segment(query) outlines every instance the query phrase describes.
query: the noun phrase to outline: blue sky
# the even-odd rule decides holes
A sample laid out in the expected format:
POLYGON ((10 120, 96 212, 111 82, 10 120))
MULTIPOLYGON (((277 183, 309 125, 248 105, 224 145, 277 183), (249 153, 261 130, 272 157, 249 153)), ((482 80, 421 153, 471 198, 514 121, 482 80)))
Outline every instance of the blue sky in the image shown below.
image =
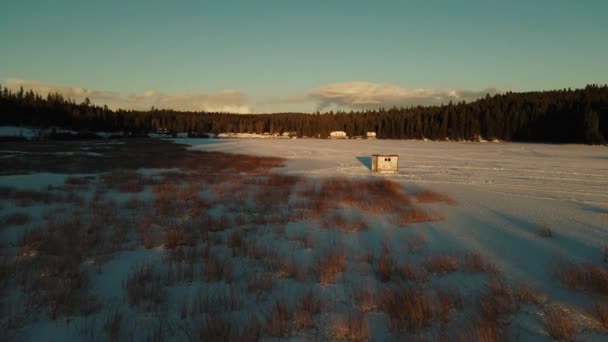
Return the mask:
POLYGON ((470 99, 487 92, 566 88, 608 82, 608 1, 519 1, 212 1, 112 1, 13 1, 3 2, 0 14, 0 83, 13 87, 21 84, 42 91, 53 89, 76 98, 87 95, 96 103, 107 102, 113 106, 131 107, 170 106, 187 109, 231 109, 246 112, 296 110, 309 111, 329 107, 356 108, 398 104, 431 104, 449 100, 470 99))

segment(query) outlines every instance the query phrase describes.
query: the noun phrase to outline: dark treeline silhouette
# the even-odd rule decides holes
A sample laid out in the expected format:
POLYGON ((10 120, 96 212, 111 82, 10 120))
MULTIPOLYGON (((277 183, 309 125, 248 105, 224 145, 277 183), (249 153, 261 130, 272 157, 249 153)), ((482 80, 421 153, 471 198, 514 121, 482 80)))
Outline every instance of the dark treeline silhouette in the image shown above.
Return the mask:
POLYGON ((331 131, 345 131, 350 136, 365 136, 368 131, 377 132, 378 138, 391 139, 475 140, 480 138, 492 140, 568 143, 605 143, 608 136, 608 86, 589 85, 583 89, 515 93, 511 92, 487 97, 468 103, 462 102, 438 106, 424 106, 343 112, 314 113, 238 114, 199 112, 181 112, 170 110, 153 109, 146 111, 122 110, 111 110, 106 106, 94 106, 88 99, 79 104, 56 93, 43 97, 31 91, 20 90, 16 92, 0 87, 0 125, 56 126, 78 130, 101 131, 119 131, 140 134, 163 128, 171 132, 258 133, 272 133, 295 132, 297 136, 318 137, 327 137, 331 131))

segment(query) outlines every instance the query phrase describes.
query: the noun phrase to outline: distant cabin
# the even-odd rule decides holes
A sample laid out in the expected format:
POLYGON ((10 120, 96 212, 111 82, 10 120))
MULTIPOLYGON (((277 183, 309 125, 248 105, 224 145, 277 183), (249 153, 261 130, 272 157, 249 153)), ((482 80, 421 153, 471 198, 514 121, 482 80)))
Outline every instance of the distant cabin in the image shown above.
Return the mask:
POLYGON ((373 154, 372 157, 372 172, 385 173, 398 173, 398 162, 399 156, 395 155, 373 154))
POLYGON ((366 134, 366 138, 369 139, 376 139, 376 132, 367 132, 366 134))
POLYGON ((330 134, 330 138, 333 139, 347 139, 347 135, 345 131, 332 131, 330 134))

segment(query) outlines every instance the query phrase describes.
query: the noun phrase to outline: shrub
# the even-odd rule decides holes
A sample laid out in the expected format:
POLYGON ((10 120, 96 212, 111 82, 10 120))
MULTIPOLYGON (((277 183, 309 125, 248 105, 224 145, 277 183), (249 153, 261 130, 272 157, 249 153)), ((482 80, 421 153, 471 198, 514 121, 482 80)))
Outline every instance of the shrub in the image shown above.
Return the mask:
POLYGON ((545 225, 546 226, 541 227, 537 232, 538 236, 545 238, 550 238, 554 236, 553 232, 551 228, 545 225))
POLYGON ((555 339, 562 341, 574 341, 576 333, 575 327, 572 318, 568 312, 559 306, 550 306, 544 310, 545 318, 545 328, 548 334, 555 339))

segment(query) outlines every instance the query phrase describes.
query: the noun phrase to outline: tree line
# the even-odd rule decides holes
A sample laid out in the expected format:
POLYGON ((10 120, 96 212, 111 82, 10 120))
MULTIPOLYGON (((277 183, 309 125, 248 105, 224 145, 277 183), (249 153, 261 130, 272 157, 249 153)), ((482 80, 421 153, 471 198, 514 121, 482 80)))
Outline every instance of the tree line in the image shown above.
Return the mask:
POLYGON ((56 126, 77 130, 126 132, 137 135, 160 129, 166 129, 171 132, 258 133, 274 133, 293 132, 300 137, 327 137, 331 131, 344 131, 350 136, 365 136, 367 132, 376 132, 379 139, 475 140, 479 139, 513 141, 603 144, 608 140, 608 85, 589 85, 582 89, 570 89, 528 92, 510 92, 482 98, 472 102, 451 103, 439 106, 426 106, 379 108, 374 110, 344 111, 320 113, 235 114, 211 112, 186 112, 152 108, 146 111, 128 110, 112 110, 105 106, 92 105, 88 99, 79 104, 58 94, 49 94, 45 97, 22 88, 18 92, 0 86, 0 125, 26 125, 40 127, 56 126))

